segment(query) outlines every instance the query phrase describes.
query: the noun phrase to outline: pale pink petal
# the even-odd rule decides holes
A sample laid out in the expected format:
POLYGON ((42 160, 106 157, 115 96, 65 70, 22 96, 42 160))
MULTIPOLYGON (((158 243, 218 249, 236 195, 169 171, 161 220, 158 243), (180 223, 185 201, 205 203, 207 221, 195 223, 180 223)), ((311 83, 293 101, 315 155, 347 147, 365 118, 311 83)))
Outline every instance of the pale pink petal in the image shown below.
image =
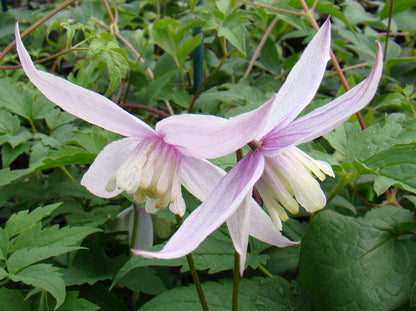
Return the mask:
POLYGON ((43 71, 37 70, 34 65, 20 38, 17 22, 16 24, 15 34, 16 40, 16 46, 23 69, 30 80, 47 98, 66 111, 90 123, 101 127, 108 130, 125 136, 140 137, 154 132, 154 130, 144 122, 130 114, 105 97, 99 94, 74 84, 66 80, 43 71))
POLYGON ((227 219, 227 224, 230 234, 235 250, 239 253, 240 257, 240 274, 242 277, 245 267, 246 259, 248 242, 249 238, 250 222, 250 210, 251 192, 250 192, 233 215, 227 219))
POLYGON ((270 101, 254 110, 229 119, 206 115, 195 115, 189 114, 173 116, 160 121, 156 126, 156 132, 162 134, 166 143, 178 146, 183 153, 189 156, 208 159, 220 157, 233 152, 245 145, 256 137, 264 127, 269 117, 269 112, 272 105, 272 101, 270 101))
POLYGON ((136 231, 133 230, 133 225, 134 221, 131 220, 129 233, 130 241, 132 241, 133 248, 141 249, 145 249, 150 248, 153 244, 153 225, 152 218, 151 214, 147 213, 144 209, 136 206, 137 215, 137 224, 136 231), (133 236, 134 232, 136 234, 133 236))
POLYGON ((110 192, 106 190, 107 185, 112 177, 123 163, 130 155, 140 142, 140 140, 136 138, 125 138, 113 142, 109 144, 98 154, 96 158, 82 178, 81 184, 87 188, 90 192, 99 197, 106 198, 110 198, 120 194, 123 190, 117 188, 110 192))
POLYGON ((293 242, 283 236, 281 232, 276 228, 268 215, 261 209, 257 203, 253 199, 250 203, 250 211, 249 222, 250 220, 249 229, 249 234, 257 239, 262 241, 268 244, 273 245, 279 247, 284 247, 300 243, 298 242, 293 242))
POLYGON ((331 26, 329 18, 328 18, 306 48, 298 62, 295 64, 285 82, 275 97, 271 116, 266 126, 258 138, 262 137, 279 124, 279 127, 289 124, 309 103, 315 95, 325 72, 327 63, 330 58, 330 38, 331 26))
POLYGON ((356 86, 331 102, 314 110, 306 115, 296 120, 286 127, 272 132, 265 137, 262 149, 269 157, 281 152, 291 146, 297 145, 314 139, 329 132, 344 122, 353 114, 360 110, 368 104, 375 95, 380 80, 382 75, 383 65, 383 58, 380 44, 377 41, 377 51, 375 64, 371 73, 366 79, 356 86))
POLYGON ((133 248, 144 249, 151 247, 153 244, 153 227, 151 215, 146 212, 143 208, 140 208, 135 205, 130 206, 118 214, 115 220, 110 223, 106 228, 106 232, 128 232, 129 241, 129 245, 133 245, 133 248), (136 229, 134 227, 136 221, 136 229), (133 210, 136 209, 136 212, 133 210))
POLYGON ((249 154, 236 164, 236 166, 228 172, 213 191, 206 201, 202 204, 186 219, 182 225, 160 252, 149 252, 137 250, 133 250, 133 253, 149 258, 173 259, 181 257, 191 252, 210 234, 224 223, 236 210, 250 192, 253 186, 260 177, 264 168, 264 156, 259 152, 249 153, 249 154))
POLYGON ((183 185, 188 191, 202 202, 206 200, 209 195, 217 185, 224 176, 226 172, 215 165, 208 161, 190 157, 184 157, 181 163, 181 180, 183 185))

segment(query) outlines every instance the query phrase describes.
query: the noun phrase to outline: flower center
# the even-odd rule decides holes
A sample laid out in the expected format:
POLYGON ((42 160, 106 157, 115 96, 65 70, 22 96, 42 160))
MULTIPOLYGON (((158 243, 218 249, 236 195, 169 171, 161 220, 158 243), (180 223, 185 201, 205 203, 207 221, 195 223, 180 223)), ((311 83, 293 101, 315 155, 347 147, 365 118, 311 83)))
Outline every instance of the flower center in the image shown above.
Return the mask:
POLYGON ((131 154, 110 179, 106 187, 108 191, 112 191, 117 187, 132 196, 136 202, 141 203, 146 202, 145 207, 146 211, 150 213, 156 213, 159 209, 166 208, 170 203, 170 208, 175 214, 184 215, 185 207, 181 192, 180 171, 180 163, 181 155, 173 146, 165 143, 162 138, 156 136, 144 140, 138 144, 131 154))
POLYGON ((264 172, 257 184, 257 188, 274 223, 280 230, 282 227, 281 221, 287 220, 288 216, 285 210, 293 214, 299 213, 299 204, 309 212, 315 212, 323 208, 326 203, 326 198, 318 183, 313 176, 314 175, 323 182, 325 175, 334 176, 331 166, 326 162, 313 159, 297 147, 292 147, 287 150, 275 156, 266 158, 266 163, 264 172))

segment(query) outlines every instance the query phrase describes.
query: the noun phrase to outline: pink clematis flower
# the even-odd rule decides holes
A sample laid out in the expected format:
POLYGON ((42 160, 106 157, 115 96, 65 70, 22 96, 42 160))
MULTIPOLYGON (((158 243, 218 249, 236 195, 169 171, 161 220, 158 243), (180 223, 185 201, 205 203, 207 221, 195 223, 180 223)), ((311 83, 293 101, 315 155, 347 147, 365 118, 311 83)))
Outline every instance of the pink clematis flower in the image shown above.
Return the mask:
MULTIPOLYGON (((205 115, 180 115, 167 118, 157 123, 155 129, 127 112, 105 97, 54 75, 36 69, 21 41, 17 23, 15 32, 16 46, 23 69, 31 81, 47 98, 66 111, 90 123, 126 137, 109 144, 100 152, 80 182, 92 193, 100 197, 107 198, 113 197, 124 191, 133 196, 136 202, 145 204, 146 212, 153 213, 168 206, 172 212, 181 216, 185 213, 185 203, 182 197, 181 184, 188 188, 193 188, 182 181, 187 180, 192 183, 188 175, 194 176, 203 181, 210 178, 213 165, 201 159, 220 157, 235 151, 253 139, 266 124, 271 105, 260 107, 257 111, 247 113, 242 117, 227 119, 205 115), (192 130, 185 133, 182 127, 192 130)), ((204 198, 209 194, 203 189, 204 198)), ((222 175, 217 175, 216 180, 219 181, 222 175)))
POLYGON ((266 105, 272 102, 273 106, 270 118, 261 133, 249 144, 252 149, 242 160, 238 162, 218 184, 207 199, 190 215, 161 251, 157 252, 134 250, 135 254, 150 258, 159 258, 168 259, 181 257, 192 251, 211 233, 226 221, 235 247, 241 256, 241 274, 244 268, 248 237, 255 228, 256 232, 260 230, 254 219, 255 208, 247 202, 252 190, 255 185, 276 227, 281 230, 281 221, 288 218, 285 209, 292 213, 297 213, 300 205, 310 212, 314 212, 324 207, 326 200, 318 182, 313 178, 312 174, 321 180, 325 179, 325 174, 333 176, 332 168, 328 163, 315 160, 295 146, 312 140, 329 132, 365 106, 373 98, 382 74, 382 54, 380 46, 377 42, 377 53, 374 67, 369 77, 346 93, 327 104, 295 120, 297 116, 313 98, 323 77, 327 63, 330 58, 330 23, 329 18, 308 45, 300 59, 291 71, 285 83, 280 90, 266 105))

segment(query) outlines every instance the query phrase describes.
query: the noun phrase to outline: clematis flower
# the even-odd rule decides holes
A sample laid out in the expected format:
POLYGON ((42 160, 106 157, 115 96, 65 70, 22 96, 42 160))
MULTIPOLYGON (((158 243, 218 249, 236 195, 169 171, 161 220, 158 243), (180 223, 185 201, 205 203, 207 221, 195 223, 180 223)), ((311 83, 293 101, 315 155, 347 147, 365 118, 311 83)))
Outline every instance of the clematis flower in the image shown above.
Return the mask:
POLYGON ((322 181, 326 175, 334 176, 331 167, 327 162, 315 160, 295 146, 310 141, 323 135, 335 128, 369 103, 375 93, 382 74, 382 54, 380 46, 377 42, 377 53, 375 63, 371 73, 366 79, 346 93, 327 104, 295 120, 297 116, 313 98, 323 77, 327 63, 330 58, 330 23, 329 18, 308 45, 300 59, 291 71, 280 91, 267 104, 272 103, 271 116, 263 130, 249 145, 253 149, 244 158, 235 165, 215 187, 210 195, 186 220, 161 251, 155 252, 137 250, 133 252, 144 257, 169 259, 181 257, 192 251, 211 233, 226 221, 235 247, 241 256, 241 274, 244 266, 248 237, 254 231, 258 232, 260 229, 253 219, 255 208, 246 204, 255 185, 276 227, 281 230, 281 220, 287 220, 285 209, 292 213, 297 213, 300 205, 309 212, 315 212, 324 207, 326 200, 325 196, 313 175, 322 181))
POLYGON ((167 118, 157 123, 155 129, 127 112, 105 97, 54 75, 36 69, 21 41, 17 23, 15 33, 17 50, 24 71, 30 80, 47 98, 66 111, 90 123, 126 137, 109 144, 100 152, 82 179, 81 184, 94 194, 103 198, 113 197, 124 191, 133 196, 136 202, 145 204, 146 212, 153 213, 168 206, 172 212, 181 216, 185 213, 185 204, 181 191, 182 179, 190 180, 187 175, 197 176, 201 181, 209 178, 210 172, 206 172, 211 164, 196 167, 201 159, 220 157, 235 151, 254 138, 260 132, 268 118, 271 103, 241 117, 228 119, 205 115, 180 115, 167 118), (183 128, 190 130, 184 133, 183 128))

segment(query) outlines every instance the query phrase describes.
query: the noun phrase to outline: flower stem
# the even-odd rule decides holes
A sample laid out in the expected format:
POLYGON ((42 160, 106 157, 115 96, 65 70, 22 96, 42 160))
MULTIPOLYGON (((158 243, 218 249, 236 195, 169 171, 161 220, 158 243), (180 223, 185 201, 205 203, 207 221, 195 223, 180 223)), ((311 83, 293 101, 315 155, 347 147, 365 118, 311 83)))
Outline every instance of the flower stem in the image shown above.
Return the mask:
POLYGON ((131 235, 131 239, 129 242, 131 250, 132 249, 134 248, 134 243, 135 243, 134 239, 135 239, 138 227, 138 212, 137 208, 138 208, 136 204, 133 204, 133 214, 134 218, 132 231, 131 235))
POLYGON ((343 190, 348 183, 350 179, 345 176, 342 176, 339 180, 335 186, 327 196, 327 200, 326 204, 327 204, 339 193, 343 190))
POLYGON ((238 311, 238 293, 239 289, 240 271, 240 254, 236 251, 235 250, 234 260, 233 279, 233 286, 232 305, 232 311, 238 311))
MULTIPOLYGON (((192 254, 191 253, 186 256, 188 263, 194 281, 200 301, 203 310, 205 311, 209 311, 208 305, 201 285, 197 272, 193 258, 192 254)), ((177 223, 180 227, 182 224, 182 217, 178 215, 176 215, 175 214, 177 223)))

